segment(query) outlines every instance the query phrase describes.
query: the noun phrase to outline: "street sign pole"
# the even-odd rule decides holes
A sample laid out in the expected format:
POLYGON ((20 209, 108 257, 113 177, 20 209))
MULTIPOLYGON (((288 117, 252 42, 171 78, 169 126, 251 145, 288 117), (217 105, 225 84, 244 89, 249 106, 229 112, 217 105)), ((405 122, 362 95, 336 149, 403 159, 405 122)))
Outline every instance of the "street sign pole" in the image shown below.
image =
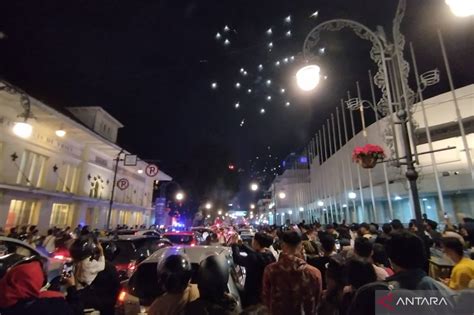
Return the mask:
POLYGON ((113 182, 110 200, 109 203, 109 207, 107 217, 107 222, 106 229, 108 230, 110 227, 111 214, 113 203, 115 189, 116 183, 117 174, 118 168, 118 164, 120 160, 120 157, 123 152, 123 149, 121 149, 121 150, 118 154, 115 160, 116 163, 115 164, 114 173, 113 182))

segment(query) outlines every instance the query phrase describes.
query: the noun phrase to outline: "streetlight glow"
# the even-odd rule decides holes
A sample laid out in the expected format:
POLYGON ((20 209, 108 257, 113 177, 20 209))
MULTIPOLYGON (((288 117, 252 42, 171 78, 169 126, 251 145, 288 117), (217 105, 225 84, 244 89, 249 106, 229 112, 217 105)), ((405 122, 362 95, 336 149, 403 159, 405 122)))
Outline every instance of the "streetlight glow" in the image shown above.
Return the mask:
POLYGON ((255 204, 250 204, 250 209, 255 209, 255 204))
POLYGON ((257 191, 259 188, 258 184, 256 183, 251 183, 250 187, 251 191, 257 191))
POLYGON ((13 133, 19 137, 24 138, 28 138, 31 136, 33 127, 29 123, 25 122, 16 122, 14 125, 13 129, 13 133))
POLYGON ((284 192, 280 192, 278 195, 279 198, 281 199, 285 199, 286 197, 286 193, 284 192))
POLYGON ((178 192, 175 197, 177 201, 182 201, 184 198, 184 193, 182 192, 178 192))
POLYGON ((302 212, 304 211, 304 208, 303 207, 299 207, 299 211, 302 212))
POLYGON ((352 199, 356 199, 357 198, 357 194, 356 193, 351 191, 351 192, 348 193, 348 198, 354 200, 352 199))
POLYGON ((445 3, 449 6, 451 11, 455 16, 460 17, 467 17, 473 15, 474 15, 474 0, 446 0, 445 3))
POLYGON ((320 67, 316 65, 309 65, 300 69, 296 74, 297 83, 300 88, 304 91, 310 91, 314 89, 319 84, 320 78, 320 67))
POLYGON ((218 214, 219 216, 222 215, 222 210, 218 210, 218 214))
POLYGON ((318 207, 319 206, 320 207, 324 206, 324 201, 320 200, 317 202, 318 207))
POLYGON ((205 207, 208 211, 209 210, 212 208, 212 204, 209 202, 208 201, 205 205, 205 207))

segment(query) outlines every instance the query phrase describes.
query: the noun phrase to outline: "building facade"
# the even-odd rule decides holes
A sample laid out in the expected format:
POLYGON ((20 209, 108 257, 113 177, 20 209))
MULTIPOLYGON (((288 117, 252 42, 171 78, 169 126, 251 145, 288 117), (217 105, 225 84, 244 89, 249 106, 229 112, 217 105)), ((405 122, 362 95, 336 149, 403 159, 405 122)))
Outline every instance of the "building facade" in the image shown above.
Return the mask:
POLYGON ((154 223, 154 215, 151 206, 154 182, 158 180, 172 180, 169 176, 160 171, 151 177, 146 175, 147 163, 138 159, 136 165, 125 166, 123 159, 130 153, 115 144, 119 128, 124 126, 100 107, 81 107, 67 108, 68 112, 62 113, 27 95, 1 89, 0 94, 0 227, 8 229, 14 226, 35 225, 43 232, 49 227, 63 227, 81 224, 101 229, 106 227, 109 211, 109 205, 114 179, 115 162, 120 152, 120 160, 117 165, 117 182, 110 217, 110 226, 114 227, 118 224, 137 225, 154 223), (21 101, 27 98, 29 111, 34 118, 30 117, 26 122, 32 126, 31 136, 21 137, 14 132, 15 124, 24 119, 17 116, 24 110, 21 101))
MULTIPOLYGON (((305 176, 301 176, 299 181, 294 179, 290 189, 282 186, 281 176, 288 177, 284 174, 276 178, 274 198, 278 216, 291 217, 293 223, 301 218, 315 219, 321 222, 387 222, 393 219, 399 219, 403 222, 407 222, 414 217, 413 203, 405 175, 405 167, 396 167, 391 163, 379 163, 374 169, 364 169, 352 161, 352 151, 357 146, 362 146, 368 143, 383 147, 389 158, 393 158, 386 143, 387 137, 398 138, 394 145, 403 156, 403 148, 400 142, 400 133, 395 125, 395 133, 386 133, 390 128, 389 117, 385 117, 352 135, 349 127, 344 131, 341 124, 336 128, 333 120, 332 128, 327 128, 327 137, 322 137, 320 132, 309 145, 309 181, 305 176), (288 202, 278 201, 278 190, 285 190, 288 202)), ((420 195, 421 211, 430 218, 441 223, 446 215, 454 222, 459 222, 462 217, 474 217, 474 173, 471 166, 474 162, 468 163, 464 144, 467 143, 471 158, 474 157, 474 83, 454 91, 465 136, 465 142, 459 125, 453 96, 451 92, 444 93, 415 104, 413 115, 417 127, 413 130, 415 141, 411 147, 416 148, 418 164, 416 166, 419 176, 417 183, 420 195)), ((359 115, 358 111, 350 114, 345 108, 345 125, 351 126, 351 115, 359 115)))

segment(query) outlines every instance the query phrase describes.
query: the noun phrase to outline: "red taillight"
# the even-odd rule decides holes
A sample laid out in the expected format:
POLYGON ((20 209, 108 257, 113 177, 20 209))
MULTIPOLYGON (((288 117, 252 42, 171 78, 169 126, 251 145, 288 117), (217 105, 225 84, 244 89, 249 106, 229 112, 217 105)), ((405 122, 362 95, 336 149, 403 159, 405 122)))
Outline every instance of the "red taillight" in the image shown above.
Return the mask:
POLYGON ((125 300, 127 293, 125 290, 121 290, 118 296, 118 302, 123 303, 125 300))
POLYGON ((71 260, 70 254, 68 250, 66 249, 57 249, 53 254, 53 259, 61 260, 63 261, 67 261, 71 260))
POLYGON ((63 255, 54 255, 53 257, 54 259, 63 260, 65 259, 65 256, 63 255))
POLYGON ((137 261, 131 261, 128 265, 127 267, 129 271, 133 271, 131 272, 135 271, 136 267, 137 267, 136 262, 137 261))

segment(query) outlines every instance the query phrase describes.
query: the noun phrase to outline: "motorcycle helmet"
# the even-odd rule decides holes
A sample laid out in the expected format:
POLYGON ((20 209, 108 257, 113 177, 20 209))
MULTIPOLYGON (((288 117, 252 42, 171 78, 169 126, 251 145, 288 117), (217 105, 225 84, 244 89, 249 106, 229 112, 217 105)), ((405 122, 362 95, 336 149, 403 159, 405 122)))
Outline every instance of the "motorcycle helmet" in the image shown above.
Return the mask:
POLYGON ((230 266, 228 261, 224 257, 216 255, 209 256, 201 262, 197 277, 197 284, 200 292, 202 296, 213 297, 222 297, 227 290, 227 285, 230 272, 230 266))
POLYGON ((167 257, 159 263, 157 267, 158 281, 165 291, 169 293, 179 293, 183 291, 188 285, 192 275, 192 269, 191 264, 186 256, 178 254, 179 255, 171 255, 167 257))
POLYGON ((69 249, 71 257, 75 262, 81 261, 87 258, 98 260, 100 256, 100 250, 98 246, 97 240, 92 237, 84 237, 76 240, 72 244, 69 249))
POLYGON ((45 258, 38 255, 26 256, 21 256, 15 253, 13 253, 0 257, 0 279, 10 270, 20 265, 25 264, 31 263, 35 261, 40 262, 41 268, 43 275, 43 282, 42 286, 46 285, 48 281, 47 273, 48 267, 48 260, 45 258))

